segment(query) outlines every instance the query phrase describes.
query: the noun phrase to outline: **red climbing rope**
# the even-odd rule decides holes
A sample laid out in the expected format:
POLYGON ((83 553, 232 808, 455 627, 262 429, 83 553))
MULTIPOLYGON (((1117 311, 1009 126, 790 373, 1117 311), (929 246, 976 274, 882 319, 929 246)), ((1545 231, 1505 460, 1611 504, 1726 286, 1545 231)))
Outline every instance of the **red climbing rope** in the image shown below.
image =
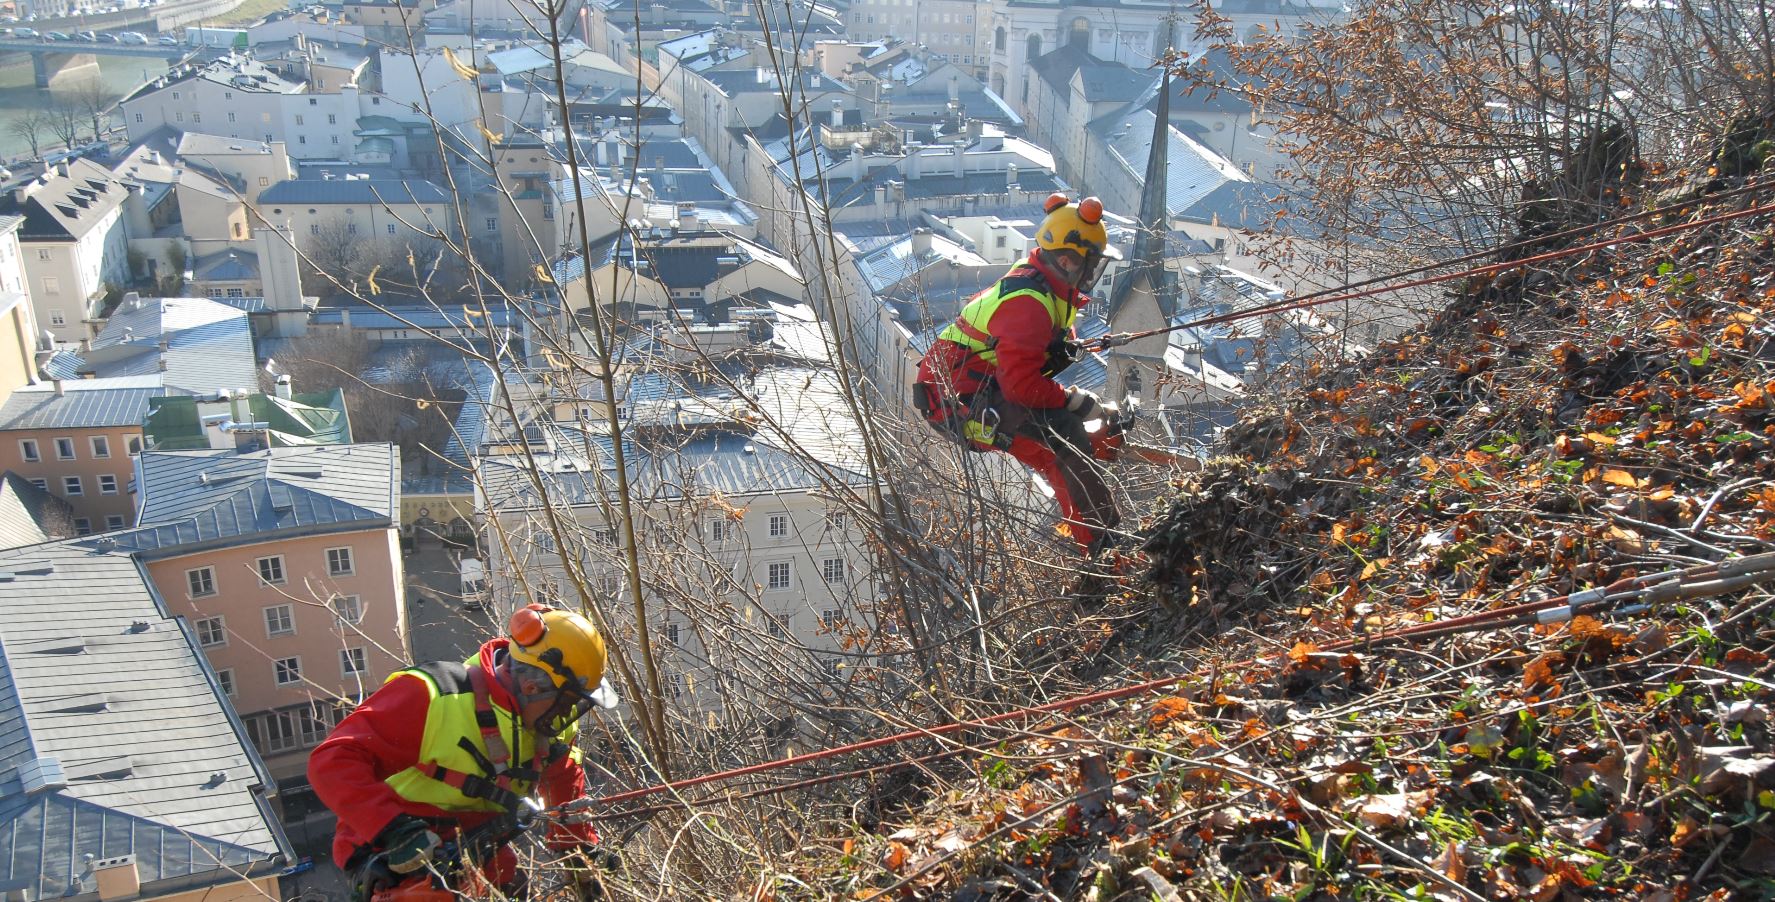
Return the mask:
MULTIPOLYGON (((1529 623, 1558 623, 1579 615, 1599 613, 1623 605, 1635 610, 1680 599, 1728 593, 1775 579, 1775 551, 1744 558, 1618 580, 1604 587, 1440 621, 1417 624, 1373 636, 1355 637, 1317 647, 1316 652, 1337 653, 1373 648, 1394 642, 1529 623)), ((690 788, 811 763, 920 739, 944 737, 959 732, 1161 691, 1193 678, 1193 673, 1142 682, 1017 709, 982 718, 932 726, 682 780, 635 789, 597 799, 594 804, 603 808, 662 793, 676 794, 690 788)), ((961 753, 966 749, 950 749, 933 754, 751 790, 739 796, 719 799, 749 799, 925 763, 961 753)), ((595 815, 596 819, 615 819, 692 806, 692 801, 677 800, 641 808, 595 815)), ((1256 667, 1280 653, 1230 665, 1235 668, 1256 667)))
MULTIPOLYGON (((1775 212, 1775 202, 1639 233, 1546 252, 1519 259, 1355 291, 1346 291, 1347 286, 1323 290, 1299 297, 1138 332, 1109 334, 1085 343, 1087 350, 1104 350, 1144 338, 1176 331, 1303 309, 1468 278, 1485 276, 1577 255, 1619 244, 1639 242, 1763 213, 1775 212)), ((1470 259, 1469 257, 1355 283, 1360 285, 1389 280, 1470 259)), ((1599 224, 1595 228, 1627 222, 1648 214, 1637 215, 1599 224)))

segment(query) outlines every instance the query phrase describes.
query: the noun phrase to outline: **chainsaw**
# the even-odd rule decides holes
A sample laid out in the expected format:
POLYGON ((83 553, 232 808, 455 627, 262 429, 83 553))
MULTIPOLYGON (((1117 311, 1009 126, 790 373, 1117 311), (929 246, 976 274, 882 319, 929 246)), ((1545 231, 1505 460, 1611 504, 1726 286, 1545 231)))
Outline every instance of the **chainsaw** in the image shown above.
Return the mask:
POLYGON ((1105 405, 1105 413, 1101 418, 1085 425, 1092 442, 1092 456, 1097 460, 1112 462, 1128 458, 1159 466, 1173 466, 1192 472, 1200 469, 1201 461, 1197 456, 1181 451, 1133 441, 1129 435, 1141 414, 1138 400, 1129 395, 1116 405, 1105 405))
MULTIPOLYGON (((491 885, 481 865, 496 856, 501 848, 538 826, 550 822, 569 822, 583 815, 584 800, 544 810, 531 799, 524 799, 519 811, 490 820, 439 846, 429 868, 409 875, 397 874, 388 867, 385 852, 372 855, 359 870, 351 902, 456 902, 460 899, 487 899, 500 897, 499 889, 491 885)), ((581 900, 591 900, 603 897, 601 883, 595 878, 575 881, 581 900)))

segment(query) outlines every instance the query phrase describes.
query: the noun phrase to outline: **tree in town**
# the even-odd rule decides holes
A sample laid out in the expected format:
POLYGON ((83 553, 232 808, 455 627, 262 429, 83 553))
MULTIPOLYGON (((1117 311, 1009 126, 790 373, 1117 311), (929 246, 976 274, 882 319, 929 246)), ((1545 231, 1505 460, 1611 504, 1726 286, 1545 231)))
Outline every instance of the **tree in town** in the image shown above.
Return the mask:
POLYGON ((42 158, 42 142, 50 132, 50 117, 48 111, 40 107, 34 106, 17 111, 7 127, 8 134, 28 144, 30 159, 34 161, 42 158))

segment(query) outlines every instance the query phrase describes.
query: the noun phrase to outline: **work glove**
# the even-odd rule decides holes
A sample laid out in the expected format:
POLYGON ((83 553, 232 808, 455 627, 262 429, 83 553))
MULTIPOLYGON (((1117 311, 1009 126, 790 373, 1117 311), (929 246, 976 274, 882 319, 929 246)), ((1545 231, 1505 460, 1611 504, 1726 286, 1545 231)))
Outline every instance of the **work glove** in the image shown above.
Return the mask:
POLYGON ((395 817, 379 834, 377 842, 382 848, 388 868, 395 873, 403 875, 415 872, 426 866, 441 843, 440 837, 422 820, 411 815, 403 815, 395 817))
POLYGON ((1100 418, 1104 412, 1103 405, 1095 394, 1085 389, 1075 387, 1067 389, 1067 398, 1065 409, 1079 416, 1081 420, 1088 421, 1100 418))

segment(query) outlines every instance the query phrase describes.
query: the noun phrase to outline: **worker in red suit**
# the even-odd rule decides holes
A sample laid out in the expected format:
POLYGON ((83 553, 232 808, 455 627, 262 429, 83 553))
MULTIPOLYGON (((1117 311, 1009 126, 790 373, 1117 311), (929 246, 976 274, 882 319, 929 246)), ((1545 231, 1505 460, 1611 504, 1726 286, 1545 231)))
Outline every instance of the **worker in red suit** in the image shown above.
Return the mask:
POLYGON ((1086 427, 1109 412, 1089 390, 1063 386, 1055 378, 1076 359, 1079 349, 1072 323, 1109 262, 1121 256, 1108 242, 1101 202, 1093 196, 1076 203, 1058 192, 1048 198, 1033 251, 990 288, 970 300, 920 361, 913 401, 935 429, 977 451, 1004 450, 1042 476, 1054 493, 1068 531, 1088 556, 1100 549, 1121 518, 1096 462, 1113 456, 1086 427))
MULTIPOLYGON (((399 670, 343 720, 310 755, 307 775, 318 796, 338 817, 333 859, 353 875, 376 853, 396 876, 424 870, 444 839, 516 811, 535 792, 551 807, 582 798, 586 779, 576 744, 578 720, 593 708, 614 706, 615 698, 604 678, 607 649, 597 629, 582 615, 531 604, 512 615, 507 636, 490 640, 464 663, 441 662, 399 670)), ((550 844, 569 855, 582 887, 595 885, 590 866, 608 861, 590 824, 550 823, 550 844)), ((494 885, 515 891, 524 881, 511 848, 502 848, 485 867, 485 878, 494 885)))

